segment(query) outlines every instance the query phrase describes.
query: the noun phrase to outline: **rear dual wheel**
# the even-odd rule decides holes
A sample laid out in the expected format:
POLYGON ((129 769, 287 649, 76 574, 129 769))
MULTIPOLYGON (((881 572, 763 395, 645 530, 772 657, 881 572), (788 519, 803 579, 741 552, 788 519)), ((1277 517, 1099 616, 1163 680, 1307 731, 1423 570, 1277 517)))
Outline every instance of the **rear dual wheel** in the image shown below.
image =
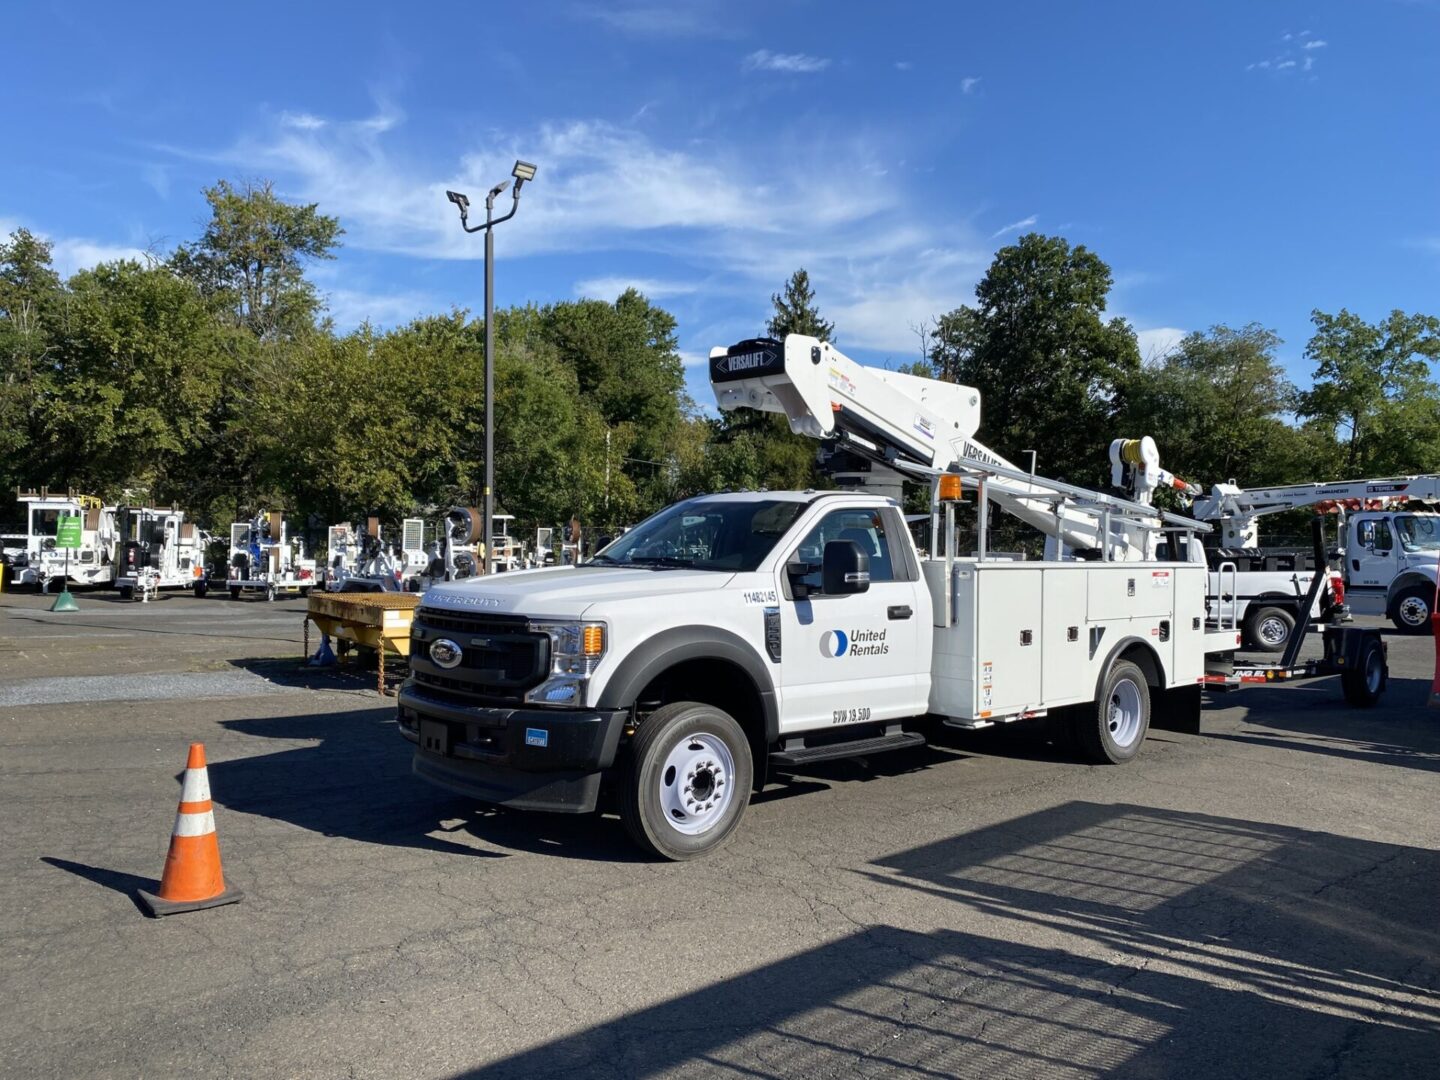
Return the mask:
POLYGON ((621 792, 621 817, 627 831, 638 845, 663 858, 679 861, 706 855, 723 844, 738 825, 748 802, 754 772, 748 740, 737 722, 725 712, 707 704, 683 702, 663 706, 643 720, 630 744, 631 756, 621 792))

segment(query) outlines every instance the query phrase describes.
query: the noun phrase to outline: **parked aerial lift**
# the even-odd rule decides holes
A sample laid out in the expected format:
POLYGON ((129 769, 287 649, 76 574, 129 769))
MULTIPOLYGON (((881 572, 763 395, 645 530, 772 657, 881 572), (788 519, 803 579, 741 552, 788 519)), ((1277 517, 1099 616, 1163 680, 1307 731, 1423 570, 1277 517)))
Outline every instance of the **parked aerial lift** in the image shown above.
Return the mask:
MULTIPOLYGON (((1404 634, 1430 633, 1440 550, 1440 513, 1408 509, 1407 503, 1440 503, 1440 476, 1420 475, 1296 485, 1248 490, 1232 484, 1217 484, 1192 507, 1197 518, 1218 523, 1220 546, 1212 558, 1240 567, 1231 592, 1237 615, 1244 621, 1245 604, 1274 606, 1288 599, 1258 574, 1271 572, 1268 564, 1292 554, 1269 553, 1259 545, 1259 518, 1284 511, 1312 507, 1319 513, 1340 514, 1338 542, 1344 602, 1352 613, 1388 617, 1404 634)), ((1287 610, 1297 623, 1306 621, 1300 614, 1314 609, 1295 607, 1297 586, 1311 584, 1297 566, 1287 610)), ((1325 578, 1328 559, 1323 545, 1315 548, 1312 570, 1317 578, 1325 578)), ((1212 595, 1225 593, 1212 578, 1212 595)))
POLYGON ((14 556, 6 577, 16 585, 38 585, 42 591, 49 591, 53 581, 62 587, 68 582, 84 585, 110 585, 115 578, 115 508, 92 496, 70 492, 64 495, 51 493, 47 487, 36 491, 17 491, 16 498, 27 509, 27 525, 23 553, 14 556), (79 516, 83 518, 81 547, 73 550, 56 549, 56 536, 60 516, 79 516))

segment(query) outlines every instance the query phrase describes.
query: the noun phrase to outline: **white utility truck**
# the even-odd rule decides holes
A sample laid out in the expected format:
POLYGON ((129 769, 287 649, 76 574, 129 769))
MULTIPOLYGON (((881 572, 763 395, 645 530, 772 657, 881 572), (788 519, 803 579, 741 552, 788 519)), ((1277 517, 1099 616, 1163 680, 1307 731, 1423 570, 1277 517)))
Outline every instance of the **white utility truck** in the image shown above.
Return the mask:
MULTIPOLYGON (((1218 484, 1193 504, 1195 517, 1218 524, 1220 546, 1210 553, 1215 569, 1208 592, 1212 603, 1233 614, 1256 646, 1279 652, 1304 609, 1299 603, 1318 564, 1314 555, 1261 548, 1259 541, 1259 518, 1302 507, 1340 514, 1338 554, 1342 566, 1330 576, 1340 579, 1339 599, 1355 614, 1389 617, 1402 633, 1430 633, 1440 552, 1440 513, 1407 508, 1407 503, 1440 503, 1440 476, 1405 476, 1245 490, 1232 484, 1218 484)), ((1329 613, 1322 591, 1320 606, 1310 612, 1313 619, 1329 613)))
POLYGON ((27 508, 27 527, 23 554, 16 556, 6 580, 19 585, 36 585, 48 592, 52 583, 62 587, 68 582, 83 585, 109 585, 114 581, 116 545, 115 506, 105 506, 97 497, 77 494, 56 495, 43 488, 39 491, 17 491, 17 501, 27 508), (56 547, 59 522, 61 516, 82 516, 81 548, 68 550, 56 547))
POLYGON ((191 588, 197 597, 204 597, 209 586, 203 559, 210 538, 194 524, 186 522, 184 513, 178 510, 122 506, 115 513, 117 540, 117 574, 114 584, 123 599, 130 600, 138 593, 145 600, 163 588, 191 588))
MULTIPOLYGON (((1209 653, 1232 653, 1238 634, 1205 625, 1206 572, 1196 535, 1209 527, 1153 508, 1154 489, 1179 482, 1160 468, 1153 441, 1117 441, 1111 456, 1129 499, 1027 475, 975 441, 981 401, 973 388, 863 367, 820 340, 793 334, 783 341, 752 340, 711 352, 711 377, 719 406, 784 412, 795 431, 827 440, 870 467, 853 471, 859 490, 719 494, 692 498, 651 516, 585 563, 436 586, 426 594, 412 621, 410 676, 398 694, 399 729, 416 747, 414 771, 439 786, 489 802, 527 809, 592 812, 608 779, 631 837, 663 858, 684 859, 710 852, 732 832, 768 770, 795 770, 814 762, 918 746, 936 723, 971 729, 1047 715, 1091 763, 1124 763, 1136 756, 1151 724, 1197 730, 1209 653), (992 505, 1028 523, 1047 537, 1044 561, 989 554, 985 538, 992 505), (931 557, 920 558, 895 497, 906 474, 931 484, 931 557), (973 495, 978 551, 959 552, 954 516, 962 485, 973 495), (1159 558, 1165 550, 1196 552, 1193 563, 1159 558)), ((1361 663, 1376 693, 1383 687, 1384 656, 1361 663)))
POLYGON ((305 558, 303 539, 290 537, 282 513, 262 510, 248 522, 236 522, 231 525, 228 588, 231 600, 239 600, 245 592, 260 592, 271 602, 284 593, 305 596, 316 583, 314 560, 305 558))

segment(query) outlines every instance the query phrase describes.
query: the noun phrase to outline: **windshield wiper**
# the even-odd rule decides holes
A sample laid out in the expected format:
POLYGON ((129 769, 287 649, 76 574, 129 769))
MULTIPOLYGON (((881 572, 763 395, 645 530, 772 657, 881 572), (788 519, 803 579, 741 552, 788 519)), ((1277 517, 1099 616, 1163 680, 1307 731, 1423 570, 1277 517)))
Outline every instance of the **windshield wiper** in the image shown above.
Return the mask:
POLYGON ((694 560, 668 556, 642 556, 630 559, 629 563, 633 565, 652 566, 659 568, 689 568, 694 566, 694 560))
POLYGON ((605 554, 597 554, 578 564, 583 566, 588 565, 604 563, 606 564, 620 566, 625 564, 605 554))

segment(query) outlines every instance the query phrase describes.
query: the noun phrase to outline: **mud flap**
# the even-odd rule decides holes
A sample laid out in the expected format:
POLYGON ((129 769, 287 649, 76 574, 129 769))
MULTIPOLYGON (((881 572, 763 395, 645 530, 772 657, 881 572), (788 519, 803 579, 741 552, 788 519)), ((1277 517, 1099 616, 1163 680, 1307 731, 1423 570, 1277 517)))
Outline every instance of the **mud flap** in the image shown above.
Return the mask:
POLYGON ((1177 687, 1154 695, 1150 728, 1198 735, 1200 731, 1202 692, 1202 686, 1198 685, 1177 687))

